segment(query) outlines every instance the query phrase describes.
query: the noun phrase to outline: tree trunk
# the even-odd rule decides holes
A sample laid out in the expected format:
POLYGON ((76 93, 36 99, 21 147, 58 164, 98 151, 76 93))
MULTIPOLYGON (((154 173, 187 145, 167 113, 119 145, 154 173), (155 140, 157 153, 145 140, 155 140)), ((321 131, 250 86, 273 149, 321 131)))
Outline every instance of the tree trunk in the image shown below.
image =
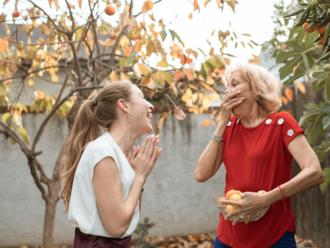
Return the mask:
POLYGON ((53 200, 46 200, 46 207, 44 221, 43 243, 43 248, 53 248, 53 234, 55 217, 56 211, 57 201, 54 202, 53 200))

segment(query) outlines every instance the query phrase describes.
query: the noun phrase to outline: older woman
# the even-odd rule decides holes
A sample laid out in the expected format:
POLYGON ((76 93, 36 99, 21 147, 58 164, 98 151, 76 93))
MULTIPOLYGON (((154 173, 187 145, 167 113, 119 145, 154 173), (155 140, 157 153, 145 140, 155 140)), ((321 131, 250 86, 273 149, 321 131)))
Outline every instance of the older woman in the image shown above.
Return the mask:
POLYGON ((307 190, 323 182, 324 178, 318 159, 304 136, 304 131, 292 117, 286 112, 276 112, 281 105, 281 94, 279 81, 266 70, 259 66, 248 64, 233 66, 226 72, 227 89, 221 105, 221 119, 209 143, 198 161, 195 177, 200 182, 206 181, 216 173, 223 161, 226 169, 226 184, 225 193, 233 189, 243 192, 240 201, 223 200, 223 203, 239 207, 225 217, 221 215, 214 247, 264 248, 269 247, 296 247, 294 238, 295 226, 295 218, 291 209, 291 196, 307 190), (252 213, 269 206, 267 213, 260 220, 250 222, 252 213), (296 177, 292 178, 292 157, 297 161, 302 170, 296 177), (247 216, 245 222, 238 222, 241 215, 247 216), (267 194, 256 194, 260 190, 266 190, 267 194), (227 219, 232 216, 237 216, 233 222, 227 219))

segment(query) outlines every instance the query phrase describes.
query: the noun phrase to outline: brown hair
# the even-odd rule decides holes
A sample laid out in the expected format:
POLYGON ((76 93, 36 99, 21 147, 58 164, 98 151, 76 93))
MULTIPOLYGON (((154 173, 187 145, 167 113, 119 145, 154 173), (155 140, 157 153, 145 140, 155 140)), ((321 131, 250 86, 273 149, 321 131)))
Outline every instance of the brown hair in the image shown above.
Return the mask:
POLYGON ((105 86, 99 93, 94 100, 87 100, 83 102, 79 109, 72 129, 64 145, 65 153, 62 162, 62 181, 64 181, 64 187, 61 193, 61 197, 63 200, 66 208, 64 213, 68 212, 74 177, 77 167, 83 152, 87 145, 99 137, 102 133, 101 127, 108 129, 117 118, 116 108, 118 100, 122 99, 126 101, 130 101, 132 86, 133 84, 129 81, 118 81, 105 86))

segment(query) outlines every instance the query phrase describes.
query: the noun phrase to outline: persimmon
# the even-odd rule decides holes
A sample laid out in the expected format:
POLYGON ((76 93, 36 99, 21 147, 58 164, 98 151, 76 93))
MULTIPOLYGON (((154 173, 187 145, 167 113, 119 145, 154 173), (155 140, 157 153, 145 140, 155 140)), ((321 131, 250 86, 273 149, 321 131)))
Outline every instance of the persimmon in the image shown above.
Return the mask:
POLYGON ((163 23, 163 20, 161 19, 160 18, 159 23, 163 23))
POLYGON ((105 13, 108 15, 114 15, 116 11, 115 7, 113 7, 110 3, 105 9, 105 13))
POLYGON ((20 12, 16 10, 12 13, 12 15, 15 19, 16 18, 20 16, 20 12))
POLYGON ((237 209, 237 206, 229 205, 226 206, 226 211, 227 213, 231 213, 233 210, 237 209))
POLYGON ((311 33, 315 31, 314 27, 313 26, 307 29, 306 29, 310 24, 311 23, 307 23, 307 22, 303 24, 303 27, 306 32, 311 33))
POLYGON ((323 45, 325 41, 325 37, 324 36, 318 41, 320 45, 323 45))
POLYGON ((318 22, 316 25, 316 30, 319 34, 323 34, 324 35, 326 30, 326 26, 328 25, 323 25, 320 29, 318 28, 319 26, 318 22))
POLYGON ((110 35, 110 39, 112 40, 116 40, 117 36, 117 35, 113 30, 110 35))
POLYGON ((231 201, 240 201, 241 199, 240 195, 236 194, 233 194, 230 198, 231 201))
POLYGON ((226 197, 230 197, 235 194, 240 195, 240 194, 241 193, 236 190, 231 190, 227 192, 226 197))

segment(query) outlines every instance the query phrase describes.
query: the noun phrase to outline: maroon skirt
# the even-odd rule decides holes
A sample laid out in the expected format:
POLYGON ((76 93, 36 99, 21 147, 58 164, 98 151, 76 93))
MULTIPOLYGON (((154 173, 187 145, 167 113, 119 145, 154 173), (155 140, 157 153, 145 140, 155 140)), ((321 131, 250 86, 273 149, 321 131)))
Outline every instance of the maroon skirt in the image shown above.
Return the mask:
POLYGON ((79 228, 75 228, 75 235, 74 240, 72 246, 72 248, 129 248, 131 243, 131 236, 127 237, 123 239, 120 239, 105 237, 82 233, 79 228))

